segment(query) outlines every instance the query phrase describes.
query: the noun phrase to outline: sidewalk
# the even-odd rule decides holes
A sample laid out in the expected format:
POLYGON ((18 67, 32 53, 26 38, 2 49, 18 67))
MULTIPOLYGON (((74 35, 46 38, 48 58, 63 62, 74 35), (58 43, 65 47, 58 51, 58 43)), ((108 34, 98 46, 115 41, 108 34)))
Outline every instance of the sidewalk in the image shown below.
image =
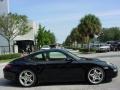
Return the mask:
POLYGON ((3 66, 7 64, 9 62, 4 62, 6 63, 0 63, 0 66, 3 66))

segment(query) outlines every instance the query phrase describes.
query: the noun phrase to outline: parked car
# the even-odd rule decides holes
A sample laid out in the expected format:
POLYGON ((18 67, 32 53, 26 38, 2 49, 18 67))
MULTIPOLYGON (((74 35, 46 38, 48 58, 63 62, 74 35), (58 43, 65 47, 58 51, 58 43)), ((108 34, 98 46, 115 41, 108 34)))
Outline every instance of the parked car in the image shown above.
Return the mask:
POLYGON ((99 51, 104 52, 109 52, 110 50, 110 45, 103 45, 105 46, 100 46, 99 49, 99 51))
POLYGON ((118 71, 117 67, 113 64, 109 63, 105 61, 102 61, 98 59, 93 58, 89 58, 79 57, 68 51, 64 49, 49 49, 47 50, 41 50, 39 51, 24 57, 16 59, 5 66, 3 70, 5 79, 18 81, 22 86, 27 87, 33 86, 40 83, 45 82, 64 82, 87 81, 91 84, 99 84, 103 82, 103 81, 110 80, 118 75, 118 71))
POLYGON ((110 44, 97 44, 99 45, 94 45, 93 47, 96 51, 97 52, 109 52, 111 49, 110 44))
POLYGON ((50 46, 48 45, 43 45, 41 49, 45 50, 50 49, 50 46))
POLYGON ((120 51, 120 40, 116 41, 109 41, 106 43, 111 45, 110 46, 111 51, 120 51))

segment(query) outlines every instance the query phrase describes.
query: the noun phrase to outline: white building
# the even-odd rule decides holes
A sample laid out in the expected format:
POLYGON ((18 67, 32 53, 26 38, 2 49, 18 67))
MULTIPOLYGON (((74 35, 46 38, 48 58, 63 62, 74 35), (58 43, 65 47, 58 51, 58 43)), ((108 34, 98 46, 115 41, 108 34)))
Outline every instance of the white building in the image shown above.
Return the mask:
POLYGON ((0 15, 7 14, 9 13, 9 0, 0 0, 0 15))
POLYGON ((31 27, 33 28, 29 31, 31 32, 28 32, 28 33, 24 35, 20 35, 15 38, 13 42, 15 42, 13 43, 17 45, 17 47, 16 46, 15 51, 16 53, 18 49, 18 51, 19 52, 23 51, 22 50, 26 51, 29 47, 30 50, 32 50, 34 45, 35 45, 35 36, 37 33, 39 26, 36 22, 32 21, 29 21, 30 28, 31 27), (18 47, 18 48, 17 50, 16 48, 18 47))
MULTIPOLYGON (((0 0, 0 15, 4 15, 9 13, 9 0, 0 0)), ((3 53, 8 52, 8 43, 6 39, 0 35, 0 54, 3 53)))
MULTIPOLYGON (((26 34, 24 35, 18 36, 13 40, 14 41, 10 43, 12 43, 11 47, 12 47, 15 53, 21 52, 23 49, 24 51, 28 48, 30 48, 32 51, 33 45, 34 47, 35 36, 37 32, 38 28, 38 24, 33 21, 29 21, 29 24, 32 28, 32 30, 26 34)), ((9 13, 9 0, 0 0, 0 15, 5 15, 9 13)), ((0 36, 0 54, 3 53, 7 53, 8 51, 8 43, 6 39, 4 37, 0 36)), ((13 52, 12 50, 11 52, 13 52)))

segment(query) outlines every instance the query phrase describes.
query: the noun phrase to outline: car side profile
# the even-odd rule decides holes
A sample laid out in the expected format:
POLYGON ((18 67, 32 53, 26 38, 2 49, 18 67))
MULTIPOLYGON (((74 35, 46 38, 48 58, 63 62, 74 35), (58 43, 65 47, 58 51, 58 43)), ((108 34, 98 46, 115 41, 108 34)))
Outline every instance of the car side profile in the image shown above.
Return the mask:
POLYGON ((27 87, 33 86, 42 82, 64 82, 83 81, 87 81, 91 84, 97 84, 101 83, 106 80, 110 80, 115 77, 117 76, 118 70, 116 66, 110 63, 93 58, 89 58, 79 57, 68 51, 64 49, 51 49, 47 50, 41 50, 24 57, 16 59, 5 66, 3 70, 4 74, 4 78, 8 79, 9 80, 14 80, 19 82, 22 86, 27 87))

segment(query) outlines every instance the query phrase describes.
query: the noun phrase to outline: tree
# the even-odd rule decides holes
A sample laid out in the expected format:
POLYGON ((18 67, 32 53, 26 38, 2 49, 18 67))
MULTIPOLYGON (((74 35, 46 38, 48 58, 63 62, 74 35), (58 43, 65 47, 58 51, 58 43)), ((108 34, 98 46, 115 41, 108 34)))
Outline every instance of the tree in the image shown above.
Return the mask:
POLYGON ((10 14, 0 16, 0 35, 1 35, 8 41, 9 49, 9 54, 11 50, 11 42, 15 37, 19 35, 23 35, 27 33, 27 32, 31 30, 31 28, 28 24, 28 21, 27 16, 23 15, 19 15, 15 13, 16 14, 8 13, 10 14))
POLYGON ((53 32, 48 33, 51 34, 49 36, 50 40, 50 44, 52 44, 56 43, 56 38, 53 32))
POLYGON ((64 43, 65 46, 67 46, 71 47, 72 42, 71 37, 72 36, 68 35, 64 43))
POLYGON ((109 28, 103 28, 102 30, 103 34, 98 38, 101 42, 112 41, 120 40, 120 28, 116 27, 113 27, 109 28))
POLYGON ((40 24, 39 26, 38 33, 36 37, 37 41, 37 47, 39 48, 44 45, 44 37, 45 27, 42 27, 40 24))
POLYGON ((77 28, 73 28, 70 35, 71 39, 72 44, 73 42, 73 44, 75 48, 77 44, 82 42, 82 36, 79 32, 78 28, 76 27, 77 28))
POLYGON ((95 35, 99 35, 101 32, 101 23, 99 19, 99 17, 98 19, 95 15, 89 14, 87 15, 80 20, 80 24, 78 26, 79 33, 81 33, 84 39, 84 43, 88 44, 89 47, 90 40, 93 39, 95 35))
POLYGON ((79 35, 77 28, 73 28, 70 35, 71 36, 71 40, 72 42, 76 42, 78 37, 78 33, 79 35))
POLYGON ((43 45, 47 45, 56 43, 56 38, 54 34, 55 33, 50 32, 50 30, 46 30, 44 26, 43 28, 40 24, 39 26, 38 35, 36 36, 37 42, 38 49, 39 48, 43 46, 43 45))

